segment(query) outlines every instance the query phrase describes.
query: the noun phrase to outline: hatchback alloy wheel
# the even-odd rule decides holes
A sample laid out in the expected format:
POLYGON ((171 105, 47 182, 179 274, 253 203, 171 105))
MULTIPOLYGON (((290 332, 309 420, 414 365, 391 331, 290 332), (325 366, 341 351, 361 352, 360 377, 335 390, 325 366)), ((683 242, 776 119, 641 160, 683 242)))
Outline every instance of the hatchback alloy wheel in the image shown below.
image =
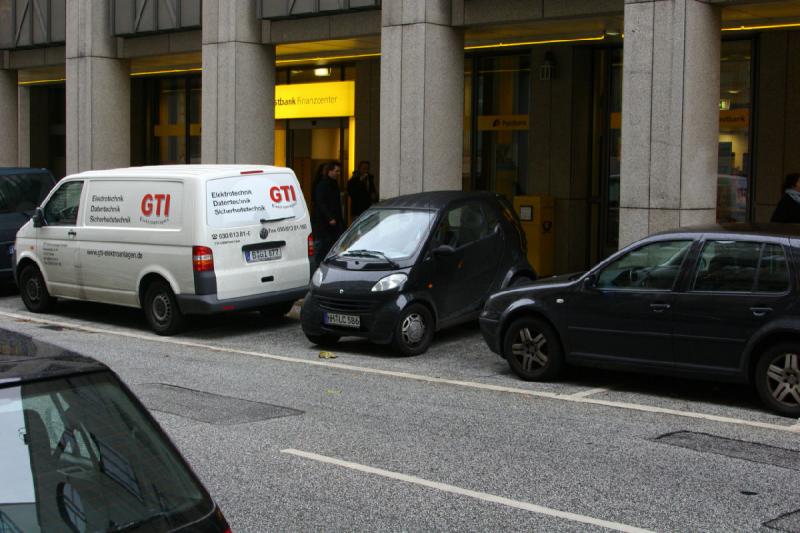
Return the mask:
POLYGON ((772 360, 768 367, 767 374, 767 387, 775 400, 787 405, 796 407, 800 406, 800 365, 798 361, 800 358, 797 353, 780 354, 772 360))
POLYGON ((520 378, 530 381, 545 381, 557 378, 561 373, 564 365, 561 345, 557 333, 548 322, 537 317, 530 316, 519 318, 512 322, 506 330, 503 337, 502 354, 507 360, 511 368, 520 378))
POLYGON ((542 333, 527 327, 525 327, 519 330, 519 342, 512 345, 512 353, 526 372, 530 372, 538 368, 542 368, 546 366, 548 361, 547 348, 547 341, 545 337, 542 333))

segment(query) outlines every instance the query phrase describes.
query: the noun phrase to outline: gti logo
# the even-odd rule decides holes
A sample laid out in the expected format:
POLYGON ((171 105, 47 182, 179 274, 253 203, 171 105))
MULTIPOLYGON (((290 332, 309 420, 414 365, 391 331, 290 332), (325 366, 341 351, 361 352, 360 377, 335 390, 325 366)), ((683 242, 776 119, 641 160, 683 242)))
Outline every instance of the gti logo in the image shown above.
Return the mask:
POLYGON ((170 194, 147 194, 143 196, 141 203, 141 211, 144 216, 149 217, 153 215, 160 216, 169 217, 171 196, 170 194))
POLYGON ((291 202, 296 202, 297 200, 296 194, 293 186, 289 185, 285 185, 281 186, 274 186, 270 188, 269 193, 270 198, 274 203, 291 202))

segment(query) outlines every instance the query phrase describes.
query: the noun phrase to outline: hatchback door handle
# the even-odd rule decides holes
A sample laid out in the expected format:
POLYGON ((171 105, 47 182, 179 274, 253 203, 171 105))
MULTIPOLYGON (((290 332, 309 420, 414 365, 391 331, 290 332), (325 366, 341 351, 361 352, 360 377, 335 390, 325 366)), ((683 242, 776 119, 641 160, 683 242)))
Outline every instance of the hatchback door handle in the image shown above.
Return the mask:
POLYGON ((69 230, 67 234, 69 236, 74 237, 78 234, 73 230, 69 230))
POLYGON ((762 317, 766 315, 771 312, 772 312, 773 309, 769 307, 751 307, 750 309, 754 317, 762 317))
POLYGON ((660 313, 670 309, 671 305, 666 303, 653 303, 649 305, 651 306, 650 307, 653 312, 660 313))

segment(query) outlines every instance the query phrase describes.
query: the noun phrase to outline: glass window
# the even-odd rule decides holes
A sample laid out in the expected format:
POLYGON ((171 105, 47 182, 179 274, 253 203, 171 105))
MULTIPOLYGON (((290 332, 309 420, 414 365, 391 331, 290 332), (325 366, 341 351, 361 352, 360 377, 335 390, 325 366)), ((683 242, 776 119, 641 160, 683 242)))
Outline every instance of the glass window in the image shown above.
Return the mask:
POLYGON ((698 266, 693 287, 693 291, 722 292, 747 292, 753 290, 762 247, 762 243, 741 241, 711 241, 705 244, 698 266))
POLYGON ((4 214, 30 212, 40 205, 44 198, 53 186, 53 178, 48 174, 40 173, 20 174, 0 176, 0 214, 4 214))
POLYGON ((404 260, 414 255, 427 238, 434 219, 435 214, 427 211, 392 209, 376 209, 367 212, 350 227, 339 242, 334 250, 334 255, 354 255, 358 252, 378 252, 393 260, 404 260))
POLYGON ((789 279, 787 262, 785 252, 781 246, 773 244, 766 244, 762 252, 757 275, 756 291, 761 292, 786 292, 789 288, 789 279))
POLYGON ((692 244, 689 239, 679 241, 662 241, 649 244, 636 249, 622 256, 603 269, 598 278, 597 288, 619 289, 671 290, 677 278, 684 260, 692 244))
POLYGON ((451 209, 442 219, 435 233, 435 241, 439 244, 452 246, 456 248, 461 247, 476 241, 486 236, 491 232, 486 215, 481 205, 477 203, 470 203, 465 205, 451 209))
POLYGON ((48 225, 76 225, 78 216, 80 198, 83 185, 83 181, 74 181, 65 183, 52 195, 44 208, 44 216, 45 220, 48 225))

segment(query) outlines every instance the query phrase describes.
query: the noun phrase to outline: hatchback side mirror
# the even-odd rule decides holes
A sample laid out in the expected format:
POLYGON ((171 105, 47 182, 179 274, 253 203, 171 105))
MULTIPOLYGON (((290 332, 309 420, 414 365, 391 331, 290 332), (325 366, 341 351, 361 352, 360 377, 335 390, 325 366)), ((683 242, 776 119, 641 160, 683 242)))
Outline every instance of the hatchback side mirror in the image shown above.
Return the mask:
POLYGON ((453 255, 456 251, 454 247, 449 245, 440 245, 432 250, 432 253, 437 256, 446 256, 453 255))
POLYGON ((597 276, 595 273, 591 273, 584 278, 583 283, 583 287, 586 288, 595 288, 597 284, 597 276))
POLYGON ((36 207, 32 217, 34 228, 38 228, 42 227, 45 223, 43 211, 41 207, 36 207))

